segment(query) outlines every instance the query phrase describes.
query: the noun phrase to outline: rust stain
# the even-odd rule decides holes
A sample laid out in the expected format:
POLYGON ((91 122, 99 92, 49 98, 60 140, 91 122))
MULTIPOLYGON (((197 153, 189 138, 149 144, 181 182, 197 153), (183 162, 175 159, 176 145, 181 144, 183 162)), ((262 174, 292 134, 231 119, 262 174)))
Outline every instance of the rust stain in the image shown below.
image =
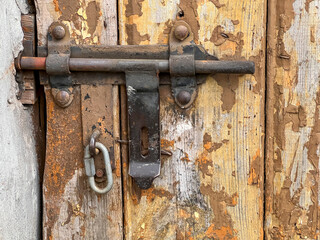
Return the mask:
POLYGON ((191 214, 184 210, 185 209, 180 209, 179 208, 178 215, 180 218, 185 218, 186 219, 191 217, 191 214))
POLYGON ((47 111, 47 145, 46 160, 44 176, 45 215, 47 219, 43 225, 46 230, 48 240, 52 234, 53 228, 59 216, 61 202, 61 198, 65 191, 65 187, 74 175, 76 170, 83 167, 82 159, 83 157, 83 153, 81 127, 81 122, 78 121, 81 119, 80 105, 79 88, 74 88, 74 99, 72 104, 67 109, 63 109, 54 104, 50 89, 46 89, 47 111))
POLYGON ((158 189, 142 190, 142 196, 146 196, 148 201, 151 202, 157 197, 166 198, 169 200, 171 200, 174 196, 175 195, 166 190, 161 188, 156 188, 158 189))
POLYGON ((217 150, 222 147, 222 145, 229 142, 229 140, 224 139, 221 143, 213 142, 212 141, 212 136, 207 133, 206 132, 203 138, 203 145, 206 151, 208 151, 210 153, 217 150))
POLYGON ((170 141, 165 139, 161 139, 161 148, 173 148, 174 146, 175 141, 173 140, 170 141))
POLYGON ((91 1, 86 8, 87 21, 88 27, 88 33, 92 34, 91 35, 95 32, 98 22, 98 20, 100 16, 100 8, 98 4, 94 1, 91 1))
POLYGON ((126 29, 126 32, 128 37, 127 40, 127 44, 130 45, 138 45, 143 41, 150 40, 150 36, 147 34, 142 35, 138 32, 136 24, 127 24, 125 25, 126 29))
MULTIPOLYGON (((226 144, 230 141, 226 139, 225 139, 220 143, 212 142, 212 138, 210 134, 206 133, 205 133, 203 137, 203 144, 204 150, 199 156, 196 160, 195 162, 201 172, 202 172, 204 178, 205 175, 210 176, 212 176, 213 162, 209 155, 212 152, 217 150, 223 146, 223 144, 226 144)), ((230 127, 231 129, 231 124, 230 127)))
POLYGON ((219 239, 220 240, 226 239, 235 240, 238 238, 233 236, 232 229, 229 227, 224 227, 224 226, 219 229, 215 229, 214 226, 214 224, 211 224, 209 228, 207 229, 206 233, 205 233, 208 238, 219 239))
POLYGON ((260 153, 260 149, 258 149, 256 153, 253 157, 252 162, 250 164, 250 170, 249 174, 248 183, 250 185, 254 185, 259 183, 261 179, 260 178, 260 172, 261 168, 260 164, 261 162, 260 153))
POLYGON ((53 0, 54 6, 55 6, 55 10, 56 12, 60 12, 61 13, 60 9, 59 8, 59 4, 58 0, 53 0))
POLYGON ((146 190, 139 189, 137 186, 134 189, 134 190, 131 195, 131 198, 134 204, 134 205, 138 205, 140 203, 141 197, 146 197, 148 202, 150 203, 154 201, 156 197, 164 198, 168 198, 166 199, 171 200, 175 195, 166 190, 162 188, 150 188, 146 190))
POLYGON ((185 156, 180 159, 181 161, 190 162, 189 156, 188 153, 184 153, 185 156))
POLYGON ((196 159, 196 163, 199 169, 202 173, 203 177, 205 177, 205 175, 210 176, 212 176, 212 174, 210 170, 211 169, 213 168, 213 163, 212 159, 208 157, 208 153, 209 152, 205 151, 196 159))
POLYGON ((235 193, 231 196, 226 193, 223 188, 221 191, 214 191, 211 186, 202 184, 200 187, 200 192, 209 198, 211 208, 214 214, 214 217, 210 226, 206 231, 206 235, 211 238, 218 239, 236 239, 237 230, 234 229, 233 225, 233 221, 230 215, 227 210, 227 206, 229 207, 233 207, 237 205, 237 199, 239 194, 235 193))
POLYGON ((145 0, 128 0, 128 2, 125 7, 126 8, 125 12, 125 16, 128 17, 135 15, 142 16, 142 2, 145 0))
POLYGON ((221 7, 225 6, 225 4, 221 4, 219 0, 210 0, 217 8, 221 8, 221 7))

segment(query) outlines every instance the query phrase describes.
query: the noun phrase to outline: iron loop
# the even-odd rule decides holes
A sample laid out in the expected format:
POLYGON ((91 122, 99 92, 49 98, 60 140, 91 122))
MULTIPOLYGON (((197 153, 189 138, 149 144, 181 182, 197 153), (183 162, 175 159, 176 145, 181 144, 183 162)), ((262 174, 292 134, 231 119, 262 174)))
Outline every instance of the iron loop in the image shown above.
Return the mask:
POLYGON ((94 130, 90 138, 89 147, 89 151, 91 156, 95 156, 96 154, 96 140, 99 136, 100 135, 100 131, 98 130, 94 130))
POLYGON ((99 149, 102 152, 104 160, 106 172, 107 180, 107 185, 105 188, 101 188, 97 186, 95 181, 94 178, 95 172, 94 158, 90 153, 89 149, 89 145, 85 146, 84 159, 86 175, 88 176, 90 187, 96 192, 100 194, 102 194, 106 193, 110 191, 113 185, 113 180, 112 171, 109 154, 107 149, 102 143, 96 142, 95 147, 99 149))

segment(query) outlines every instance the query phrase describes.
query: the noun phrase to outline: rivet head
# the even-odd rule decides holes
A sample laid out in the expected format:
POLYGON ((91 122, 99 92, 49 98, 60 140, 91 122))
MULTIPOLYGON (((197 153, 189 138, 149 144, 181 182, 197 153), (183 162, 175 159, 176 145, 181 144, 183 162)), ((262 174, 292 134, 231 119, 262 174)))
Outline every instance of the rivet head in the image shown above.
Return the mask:
POLYGON ((65 27, 60 26, 56 26, 53 30, 52 33, 53 37, 58 40, 63 39, 65 36, 66 32, 64 28, 65 27))
POLYGON ((97 169, 96 172, 96 176, 100 178, 104 176, 104 172, 103 169, 97 169))
POLYGON ((191 100, 191 94, 189 92, 182 90, 184 91, 179 92, 177 96, 177 98, 178 102, 182 105, 184 105, 188 104, 191 100))
POLYGON ((60 92, 59 90, 55 97, 55 101, 56 101, 58 105, 62 106, 66 106, 70 101, 70 95, 67 91, 61 90, 60 92))
POLYGON ((181 41, 182 41, 188 37, 189 33, 188 29, 187 27, 183 25, 180 25, 176 27, 174 31, 174 34, 177 39, 181 41))

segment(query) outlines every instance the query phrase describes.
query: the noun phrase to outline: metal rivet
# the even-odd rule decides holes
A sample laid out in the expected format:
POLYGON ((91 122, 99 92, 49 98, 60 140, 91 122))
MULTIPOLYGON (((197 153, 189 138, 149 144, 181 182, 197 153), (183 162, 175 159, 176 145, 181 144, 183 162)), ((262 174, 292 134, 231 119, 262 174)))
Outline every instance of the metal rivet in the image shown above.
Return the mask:
POLYGON ((65 29, 63 29, 65 28, 61 26, 57 26, 53 29, 52 33, 53 37, 59 40, 64 38, 66 33, 65 29))
POLYGON ((104 176, 104 172, 103 169, 97 169, 96 172, 96 176, 101 178, 102 177, 104 176))
POLYGON ((189 33, 188 29, 187 27, 183 25, 180 25, 176 27, 174 33, 175 37, 179 40, 182 41, 188 37, 189 33))
POLYGON ((55 97, 55 101, 56 101, 58 105, 62 106, 62 107, 67 105, 68 103, 69 105, 70 99, 70 94, 66 91, 61 90, 60 92, 59 90, 55 97))
POLYGON ((179 92, 178 96, 177 94, 177 98, 178 102, 182 105, 185 105, 189 103, 191 99, 191 94, 189 92, 182 90, 184 91, 179 92))

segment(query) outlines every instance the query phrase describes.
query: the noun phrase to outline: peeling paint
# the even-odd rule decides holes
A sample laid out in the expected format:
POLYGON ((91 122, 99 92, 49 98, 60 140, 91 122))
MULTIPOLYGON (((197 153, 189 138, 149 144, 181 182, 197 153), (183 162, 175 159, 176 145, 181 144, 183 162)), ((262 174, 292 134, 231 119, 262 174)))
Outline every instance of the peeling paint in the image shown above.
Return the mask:
POLYGON ((222 111, 225 111, 230 112, 235 104, 236 102, 236 91, 239 85, 239 80, 238 76, 234 75, 218 74, 214 76, 219 86, 221 86, 223 90, 223 91, 221 95, 222 106, 221 104, 222 111))
POLYGON ((142 16, 142 14, 143 14, 141 10, 142 10, 142 2, 145 0, 128 0, 128 2, 125 7, 125 16, 127 17, 131 17, 129 16, 135 15, 142 16))
POLYGON ((213 222, 210 226, 206 232, 207 237, 211 237, 219 239, 236 239, 237 231, 233 227, 233 221, 227 210, 227 206, 229 207, 233 207, 237 205, 237 200, 238 196, 237 192, 230 196, 222 189, 221 191, 213 191, 210 186, 201 185, 200 189, 201 193, 208 197, 210 202, 211 208, 214 214, 213 222))
POLYGON ((92 37, 93 33, 97 30, 96 29, 98 23, 98 20, 100 16, 100 8, 98 4, 94 1, 91 1, 86 8, 87 21, 88 25, 88 32, 92 37))
POLYGON ((150 36, 148 34, 140 35, 140 34, 137 29, 137 25, 135 24, 126 24, 126 32, 128 37, 127 42, 128 45, 138 45, 142 42, 145 41, 150 40, 150 36))

